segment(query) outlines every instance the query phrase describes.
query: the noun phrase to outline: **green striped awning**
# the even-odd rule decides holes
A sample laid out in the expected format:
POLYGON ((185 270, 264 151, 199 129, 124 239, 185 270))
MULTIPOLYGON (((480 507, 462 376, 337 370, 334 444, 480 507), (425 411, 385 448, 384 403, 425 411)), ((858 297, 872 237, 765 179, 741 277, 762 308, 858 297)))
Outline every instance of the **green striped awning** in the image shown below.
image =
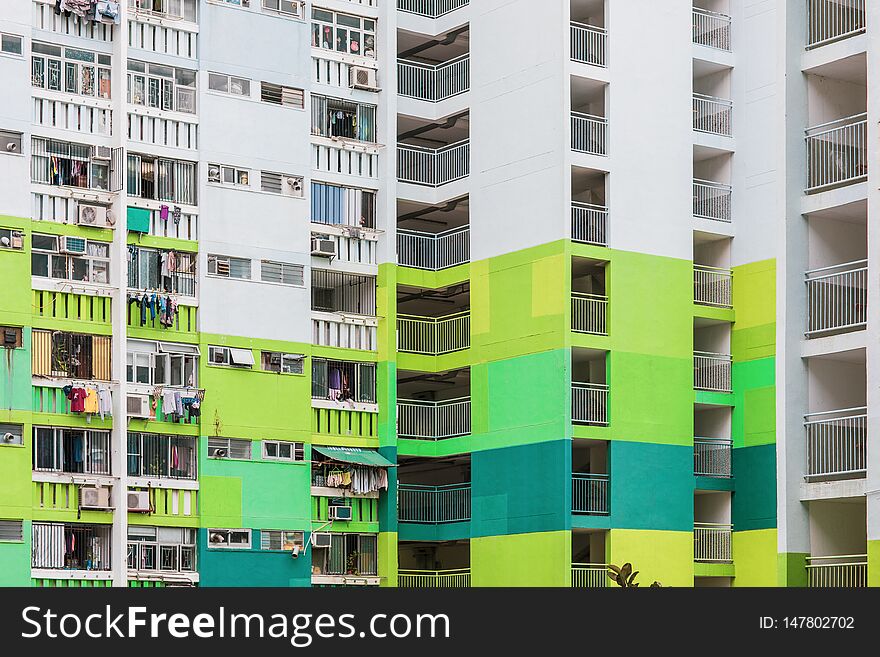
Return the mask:
POLYGON ((393 467, 396 465, 384 457, 375 450, 357 448, 313 445, 312 450, 328 458, 341 462, 380 467, 393 467))

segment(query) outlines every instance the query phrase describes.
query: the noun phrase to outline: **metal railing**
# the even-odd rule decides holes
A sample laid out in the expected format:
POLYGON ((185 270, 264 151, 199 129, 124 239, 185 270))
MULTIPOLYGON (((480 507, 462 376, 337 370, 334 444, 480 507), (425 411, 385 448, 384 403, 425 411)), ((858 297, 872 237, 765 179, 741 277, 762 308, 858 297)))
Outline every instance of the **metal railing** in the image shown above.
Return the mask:
POLYGON ((572 292, 572 331, 600 335, 608 335, 607 326, 607 316, 608 296, 600 295, 572 292))
POLYGON ((863 407, 851 408, 807 414, 804 417, 807 456, 806 477, 831 477, 845 475, 862 474, 866 473, 867 419, 867 409, 863 407))
POLYGON ((731 201, 732 189, 730 185, 698 179, 693 179, 693 199, 694 203, 693 212, 695 217, 731 223, 731 201))
POLYGON ((807 23, 807 49, 811 49, 864 32, 866 28, 865 15, 865 0, 808 0, 807 23))
POLYGON ((819 556, 806 558, 807 586, 811 588, 836 588, 867 587, 867 554, 859 555, 819 556))
POLYGON ((607 132, 608 122, 607 118, 578 112, 571 112, 571 146, 573 151, 603 156, 608 155, 607 142, 607 132))
POLYGON ((471 483, 452 484, 436 486, 398 483, 398 521, 426 524, 437 524, 466 521, 471 519, 471 483))
POLYGON ((608 493, 609 475, 603 474, 572 473, 572 512, 579 514, 604 515, 609 514, 608 493))
POLYGON ((607 573, 609 568, 605 564, 573 563, 571 567, 571 586, 574 588, 607 588, 609 580, 607 573))
POLYGON ((723 563, 732 561, 731 543, 732 525, 728 524, 706 523, 694 523, 694 561, 700 562, 723 563))
POLYGON ((732 270, 694 264, 694 302, 698 304, 721 307, 732 307, 732 302, 731 288, 732 284, 732 270))
POLYGON ((399 352, 432 355, 440 355, 470 348, 470 314, 468 310, 457 313, 441 317, 425 317, 401 314, 397 315, 397 348, 399 352))
POLYGON ((398 95, 431 102, 439 102, 468 91, 470 78, 469 55, 465 54, 449 61, 434 65, 408 60, 398 60, 398 95))
POLYGON ((731 51, 731 16, 695 7, 692 12, 693 22, 693 43, 726 51, 731 51))
POLYGON ((694 351, 694 387, 698 390, 721 392, 731 392, 731 373, 732 357, 728 354, 694 351))
POLYGON ((470 567, 461 569, 439 570, 416 570, 402 569, 398 571, 398 588, 466 588, 471 586, 470 567))
POLYGON ((603 67, 607 67, 606 54, 607 29, 587 24, 572 22, 570 26, 571 50, 571 60, 578 62, 603 67))
POLYGON ((601 246, 608 246, 607 226, 608 222, 608 210, 606 206, 576 202, 572 202, 572 241, 601 246))
POLYGON ((467 177, 469 173, 469 141, 468 139, 436 149, 404 144, 398 144, 397 151, 397 173, 399 181, 415 184, 436 187, 467 177))
POLYGON ((732 440, 726 439, 694 438, 694 475, 699 476, 722 478, 728 478, 732 476, 732 440))
POLYGON ((469 4, 469 0, 397 0, 397 7, 399 11, 416 14, 428 18, 437 18, 452 12, 469 4))
POLYGON ((111 529, 109 525, 84 525, 86 524, 34 522, 32 528, 31 562, 34 569, 42 569, 108 571, 111 567, 111 529))
POLYGON ((574 382, 572 386, 572 421, 576 423, 606 426, 608 422, 608 404, 609 388, 607 384, 584 383, 574 382))
POLYGON ((867 320, 867 296, 868 276, 867 259, 808 271, 805 275, 807 290, 808 315, 806 337, 813 337, 824 332, 865 327, 867 320))
POLYGON ((696 131, 725 136, 732 136, 731 121, 733 103, 729 100, 701 94, 693 94, 693 127, 696 131))
POLYGON ((826 188, 863 181, 867 178, 867 113, 862 113, 809 128, 805 131, 805 138, 807 154, 807 193, 815 192, 826 188))
POLYGON ((399 438, 426 440, 441 440, 471 434, 471 401, 469 396, 442 401, 399 400, 397 406, 397 434, 399 438))
POLYGON ((470 258, 470 239, 469 226, 462 226, 438 233, 430 233, 418 231, 401 229, 397 231, 397 243, 398 265, 433 271, 437 271, 469 262, 470 258))

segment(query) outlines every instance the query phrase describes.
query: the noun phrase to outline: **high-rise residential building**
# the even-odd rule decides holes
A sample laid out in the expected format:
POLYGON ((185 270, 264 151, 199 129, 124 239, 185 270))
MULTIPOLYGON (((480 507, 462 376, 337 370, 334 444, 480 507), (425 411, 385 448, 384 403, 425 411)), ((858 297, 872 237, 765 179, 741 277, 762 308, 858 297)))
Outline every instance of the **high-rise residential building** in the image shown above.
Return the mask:
POLYGON ((877 205, 876 116, 866 73, 880 55, 865 26, 880 21, 880 6, 858 0, 180 0, 13 0, 0 9, 0 584, 28 586, 611 586, 605 566, 633 562, 643 586, 657 579, 665 586, 854 586, 880 582, 867 556, 877 551, 877 449, 868 450, 869 407, 879 404, 877 329, 865 309, 877 299, 878 254, 869 249, 869 208, 877 205))

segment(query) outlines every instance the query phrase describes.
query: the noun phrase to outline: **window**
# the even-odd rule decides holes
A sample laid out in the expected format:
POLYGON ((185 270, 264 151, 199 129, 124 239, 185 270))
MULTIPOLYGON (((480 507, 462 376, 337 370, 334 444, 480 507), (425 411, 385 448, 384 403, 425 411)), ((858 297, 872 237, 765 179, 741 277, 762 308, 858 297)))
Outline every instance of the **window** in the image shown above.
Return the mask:
POLYGON ((174 479, 196 479, 196 469, 197 453, 196 449, 197 437, 179 436, 129 432, 127 438, 127 471, 130 476, 154 477, 174 479))
POLYGON ((111 469, 110 432, 46 427, 33 427, 33 467, 35 471, 68 473, 74 474, 110 475, 111 469))
POLYGON ((4 130, 0 130, 0 153, 15 154, 21 154, 22 150, 22 133, 4 130))
POLYGON ((22 250, 24 243, 24 235, 22 231, 14 229, 9 229, 0 227, 0 249, 7 249, 22 250))
POLYGON ((354 534, 332 533, 331 538, 331 544, 329 548, 314 548, 312 563, 318 574, 342 575, 346 574, 363 575, 375 575, 377 571, 377 536, 373 534, 354 534))
POLYGON ((208 442, 208 456, 211 458, 227 458, 243 460, 250 460, 252 444, 250 440, 244 439, 224 438, 218 437, 209 437, 208 442))
POLYGON ((199 0, 129 0, 129 7, 138 12, 148 13, 156 15, 185 20, 191 22, 196 22, 196 7, 199 0))
POLYGON ((32 374, 36 376, 61 377, 109 381, 111 377, 111 338, 106 336, 81 334, 37 329, 33 329, 31 334, 32 348, 32 374))
POLYGON ((243 96, 250 97, 250 80, 234 76, 216 73, 209 73, 209 90, 216 91, 232 95, 243 96))
POLYGON ((129 525, 128 532, 127 566, 129 570, 156 570, 174 572, 192 572, 196 570, 196 530, 188 528, 133 526, 129 525))
POLYGON ((32 141, 31 182, 59 186, 68 186, 109 191, 111 174, 115 169, 111 170, 111 165, 120 149, 112 149, 110 158, 100 157, 99 147, 83 144, 53 140, 33 136, 32 141))
POLYGON ((109 243, 75 238, 39 234, 33 233, 32 238, 32 276, 102 284, 108 284, 110 268, 109 243), (62 253, 63 250, 77 251, 75 253, 62 253))
POLYGON ((214 255, 208 255, 208 275, 227 278, 231 278, 249 280, 251 277, 251 261, 248 259, 214 255))
POLYGON ((196 197, 197 163, 193 162, 158 158, 154 156, 129 153, 128 158, 127 181, 127 190, 129 195, 141 198, 191 205, 196 205, 196 197))
POLYGON ((129 249, 128 272, 128 287, 137 290, 153 290, 193 297, 196 296, 196 267, 197 255, 192 253, 139 247, 131 245, 129 249))
POLYGON ((376 403, 376 368, 374 363, 336 361, 318 358, 312 358, 312 399, 318 399, 336 401, 349 401, 372 404, 376 403))
POLYGON ((251 545, 251 530, 247 529, 208 529, 208 548, 225 548, 250 549, 251 545))
POLYGON ((304 374, 304 355, 278 352, 263 351, 261 354, 261 369, 265 371, 280 373, 299 374, 304 374))
POLYGON ((270 530, 261 530, 261 550, 281 550, 291 552, 297 545, 301 550, 304 546, 304 531, 270 530))
POLYGON ((22 49, 23 37, 16 35, 2 33, 0 36, 0 52, 6 53, 8 54, 22 56, 22 49))
POLYGON ((250 0, 219 0, 220 2, 224 2, 227 4, 248 8, 250 5, 250 0))
POLYGON ((228 185, 247 187, 249 186, 249 171, 246 169, 241 169, 230 166, 215 164, 208 164, 208 183, 214 183, 228 185))
POLYGON ((330 11, 313 7, 312 14, 312 46, 324 49, 372 58, 376 58, 375 47, 376 20, 330 11))
POLYGON ((74 570, 109 571, 111 567, 111 527, 107 525, 88 525, 80 523, 58 523, 32 522, 32 568, 74 570))
POLYGON ((195 345, 137 340, 127 340, 127 359, 126 376, 129 383, 157 386, 186 387, 197 387, 198 381, 199 348, 195 345))
POLYGON ((263 260, 261 263, 261 281, 295 286, 304 286, 304 265, 263 260))
POLYGON ((4 423, 0 423, 0 446, 7 445, 23 445, 23 429, 22 425, 4 423))
POLYGON ((298 108, 303 110, 305 93, 302 89, 279 85, 267 82, 261 82, 261 100, 267 103, 298 108))
POLYGON ((23 542, 23 521, 19 520, 0 520, 0 542, 23 542))
POLYGON ((249 349, 234 348, 215 346, 209 346, 209 363, 212 365, 222 365, 244 367, 252 367, 255 362, 253 352, 249 349))
POLYGON ((196 71, 153 63, 128 60, 127 99, 129 103, 163 110, 190 113, 196 113, 196 71))
POLYGON ((376 205, 376 191, 344 187, 327 183, 317 182, 311 182, 311 222, 335 225, 344 225, 368 228, 375 228, 376 205))
POLYGON ((270 460, 304 461, 304 443, 295 443, 280 441, 263 441, 263 458, 270 460))
POLYGON ((327 137, 340 137, 375 143, 376 139, 376 106, 312 94, 312 134, 327 137))
POLYGON ((302 198, 303 194, 303 177, 274 172, 262 171, 260 183, 261 187, 261 191, 271 193, 302 198))
POLYGON ((376 281, 374 277, 336 271, 312 269, 312 310, 322 312, 341 312, 372 316, 376 315, 376 281))
POLYGON ((62 47, 58 45, 35 41, 32 44, 32 85, 39 88, 105 99, 111 99, 111 55, 101 54, 76 48, 62 47))

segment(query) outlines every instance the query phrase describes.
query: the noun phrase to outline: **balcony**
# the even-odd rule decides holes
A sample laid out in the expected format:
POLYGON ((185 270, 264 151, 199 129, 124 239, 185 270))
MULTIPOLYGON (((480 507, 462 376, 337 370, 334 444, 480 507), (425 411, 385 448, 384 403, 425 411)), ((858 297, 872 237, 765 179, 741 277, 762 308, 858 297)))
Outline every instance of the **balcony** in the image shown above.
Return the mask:
POLYGON ((732 474, 732 441, 725 439, 694 438, 694 476, 718 478, 730 478, 732 474))
POLYGON ((571 584, 572 588, 604 588, 608 587, 609 579, 607 573, 609 569, 606 564, 572 563, 571 568, 571 584))
POLYGON ((729 137, 732 133, 731 129, 732 101, 701 94, 693 94, 693 130, 700 132, 729 137))
POLYGON ((808 0, 807 49, 812 49, 865 32, 866 27, 865 18, 865 0, 808 0))
POLYGON ((694 6, 692 14, 692 23, 693 27, 692 38, 694 44, 705 46, 725 51, 731 51, 731 17, 721 13, 714 12, 700 8, 694 6))
POLYGON ((431 317, 397 314, 397 348, 398 352, 437 356, 470 348, 470 311, 464 311, 440 317, 431 317))
POLYGON ((81 571, 109 571, 111 567, 111 527, 107 525, 88 525, 82 524, 33 522, 32 527, 32 556, 31 565, 34 570, 81 571))
POLYGON ((398 571, 398 588, 465 588, 470 587, 471 577, 470 568, 448 570, 416 570, 402 569, 398 571))
POLYGON ((608 246, 607 236, 608 210, 606 206, 586 203, 572 202, 571 206, 572 214, 572 241, 600 246, 608 246))
POLYGON ((693 179, 693 215, 698 218, 731 223, 731 199, 732 189, 730 185, 698 179, 693 179))
POLYGON ((859 555, 825 556, 807 557, 806 561, 807 579, 807 587, 812 588, 844 588, 867 587, 867 554, 859 555))
POLYGON ((398 521, 425 524, 440 524, 469 521, 471 517, 471 483, 460 483, 436 486, 399 483, 398 488, 398 521))
POLYGON ((411 13, 428 18, 436 19, 443 16, 469 4, 469 0, 397 0, 397 7, 399 11, 411 13))
POLYGON ((572 331, 582 333, 598 335, 608 335, 607 324, 607 315, 608 297, 604 295, 591 294, 572 292, 572 331))
POLYGON ((596 26, 572 22, 570 26, 571 48, 571 60, 577 62, 606 68, 606 52, 607 30, 596 26))
POLYGON ((808 177, 806 192, 812 193, 840 186, 861 182, 867 179, 867 114, 862 113, 809 128, 805 132, 808 177))
POLYGON ((698 390, 728 393, 732 391, 731 382, 731 375, 732 357, 728 354, 694 351, 694 388, 698 390))
POLYGON ((572 513, 590 515, 609 515, 608 492, 609 476, 605 474, 594 474, 572 473, 572 513))
POLYGON ((732 283, 732 271, 727 269, 694 264, 694 303, 709 306, 727 308, 732 307, 731 287, 732 283))
POLYGON ((867 260, 858 261, 811 270, 805 273, 807 292, 808 314, 806 337, 810 338, 833 332, 841 332, 865 328, 867 320, 867 295, 868 277, 867 260))
POLYGON ((413 230, 397 229, 397 249, 399 265, 432 271, 437 271, 469 262, 470 258, 470 239, 469 226, 463 226, 437 233, 431 233, 413 230))
POLYGON ((469 55, 465 54, 449 61, 436 64, 428 64, 416 61, 402 59, 398 60, 398 95, 428 102, 439 102, 468 91, 470 78, 469 55))
POLYGON ((438 401, 407 400, 400 399, 397 406, 398 438, 422 440, 442 440, 471 434, 471 402, 470 397, 438 401))
POLYGON ((571 112, 571 149, 577 152, 601 156, 607 156, 608 152, 607 145, 607 133, 608 123, 607 118, 578 112, 571 112))
POLYGON ((731 539, 732 531, 732 525, 728 524, 708 523, 694 523, 694 561, 704 563, 732 563, 731 539))
POLYGON ((469 176, 469 140, 465 139, 436 149, 399 143, 397 147, 397 170, 398 180, 402 182, 432 187, 438 187, 469 176))
POLYGON ((591 383, 580 383, 574 382, 572 386, 572 422, 580 424, 603 426, 608 426, 608 402, 609 388, 607 384, 591 383))
POLYGON ((863 407, 853 408, 806 414, 804 423, 806 435, 807 466, 804 478, 837 478, 864 477, 866 473, 867 449, 867 409, 863 407))

